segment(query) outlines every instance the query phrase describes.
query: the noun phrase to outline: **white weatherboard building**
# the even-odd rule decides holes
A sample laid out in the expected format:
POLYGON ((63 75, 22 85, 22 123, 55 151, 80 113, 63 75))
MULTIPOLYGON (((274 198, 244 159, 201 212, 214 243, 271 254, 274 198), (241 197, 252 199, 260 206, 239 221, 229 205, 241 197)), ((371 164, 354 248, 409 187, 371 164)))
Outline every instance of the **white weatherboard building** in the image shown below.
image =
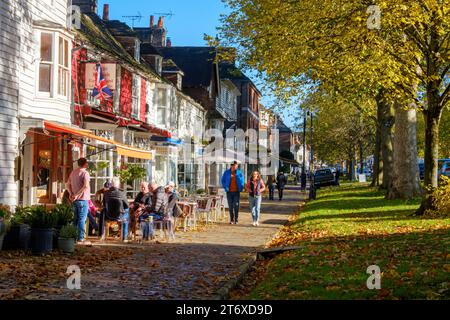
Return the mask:
MULTIPOLYGON (((72 36, 67 26, 68 0, 0 0, 0 174, 0 203, 14 206, 19 203, 34 204, 40 196, 51 198, 52 185, 55 181, 58 174, 63 174, 49 171, 55 161, 59 161, 65 167, 64 159, 57 159, 58 142, 49 140, 42 133, 44 126, 44 120, 65 124, 71 124, 70 106, 71 96, 70 76, 71 68, 71 48, 72 36)), ((53 192, 58 188, 54 184, 53 192)))

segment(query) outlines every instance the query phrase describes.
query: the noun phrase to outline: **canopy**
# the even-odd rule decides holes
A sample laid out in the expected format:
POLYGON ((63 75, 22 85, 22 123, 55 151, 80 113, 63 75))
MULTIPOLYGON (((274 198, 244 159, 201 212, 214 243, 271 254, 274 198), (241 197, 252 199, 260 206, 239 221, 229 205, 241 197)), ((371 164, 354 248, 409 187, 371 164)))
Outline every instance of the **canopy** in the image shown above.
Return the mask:
POLYGON ((58 132, 68 133, 75 136, 83 137, 99 141, 113 145, 116 147, 116 150, 119 155, 148 160, 152 160, 152 153, 149 151, 140 149, 130 146, 111 140, 101 137, 94 135, 91 131, 62 125, 47 121, 44 121, 44 128, 47 130, 58 132))

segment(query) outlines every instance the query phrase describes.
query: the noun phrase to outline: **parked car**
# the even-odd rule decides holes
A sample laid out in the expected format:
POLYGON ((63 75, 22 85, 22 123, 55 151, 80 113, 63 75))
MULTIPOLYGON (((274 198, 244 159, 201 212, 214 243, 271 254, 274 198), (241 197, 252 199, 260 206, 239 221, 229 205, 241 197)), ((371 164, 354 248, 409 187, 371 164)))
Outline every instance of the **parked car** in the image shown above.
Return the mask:
POLYGON ((419 170, 419 174, 420 180, 423 180, 424 179, 425 167, 424 163, 423 162, 419 162, 421 163, 418 163, 419 170))
POLYGON ((450 178, 450 161, 445 161, 447 162, 444 162, 439 172, 440 177, 441 176, 445 176, 450 178))
POLYGON ((335 176, 333 173, 331 169, 318 169, 314 174, 314 184, 316 188, 323 186, 337 185, 336 184, 335 176))

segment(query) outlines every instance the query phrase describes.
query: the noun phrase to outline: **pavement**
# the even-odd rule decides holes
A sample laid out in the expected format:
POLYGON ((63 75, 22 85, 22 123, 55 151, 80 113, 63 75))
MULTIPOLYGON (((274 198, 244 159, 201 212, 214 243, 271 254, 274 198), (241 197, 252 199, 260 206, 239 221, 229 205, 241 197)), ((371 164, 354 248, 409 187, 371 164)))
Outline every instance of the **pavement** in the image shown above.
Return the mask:
POLYGON ((66 290, 66 278, 56 281, 48 285, 58 290, 46 290, 45 299, 120 300, 131 300, 156 299, 160 300, 177 299, 195 300, 210 299, 216 296, 219 289, 240 275, 241 266, 247 262, 275 236, 281 227, 287 223, 290 215, 297 211, 302 197, 299 188, 295 186, 288 186, 283 201, 262 199, 260 227, 253 227, 247 200, 242 199, 239 224, 231 225, 226 221, 205 227, 198 231, 177 232, 175 241, 146 244, 123 244, 113 241, 105 244, 93 242, 96 250, 103 246, 125 247, 134 250, 132 254, 113 261, 106 261, 92 271, 81 268, 81 290, 66 290))

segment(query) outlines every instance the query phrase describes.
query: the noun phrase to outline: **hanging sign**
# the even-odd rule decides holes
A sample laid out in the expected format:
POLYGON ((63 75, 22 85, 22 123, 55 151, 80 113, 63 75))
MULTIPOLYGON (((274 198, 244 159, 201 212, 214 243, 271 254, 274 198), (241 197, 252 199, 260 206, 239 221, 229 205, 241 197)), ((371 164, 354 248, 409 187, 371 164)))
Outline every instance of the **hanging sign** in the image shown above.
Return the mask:
MULTIPOLYGON (((107 83, 107 87, 112 90, 116 90, 116 68, 117 64, 113 63, 101 63, 103 75, 107 83)), ((96 63, 86 63, 85 84, 85 89, 93 89, 95 86, 95 81, 96 63)))

